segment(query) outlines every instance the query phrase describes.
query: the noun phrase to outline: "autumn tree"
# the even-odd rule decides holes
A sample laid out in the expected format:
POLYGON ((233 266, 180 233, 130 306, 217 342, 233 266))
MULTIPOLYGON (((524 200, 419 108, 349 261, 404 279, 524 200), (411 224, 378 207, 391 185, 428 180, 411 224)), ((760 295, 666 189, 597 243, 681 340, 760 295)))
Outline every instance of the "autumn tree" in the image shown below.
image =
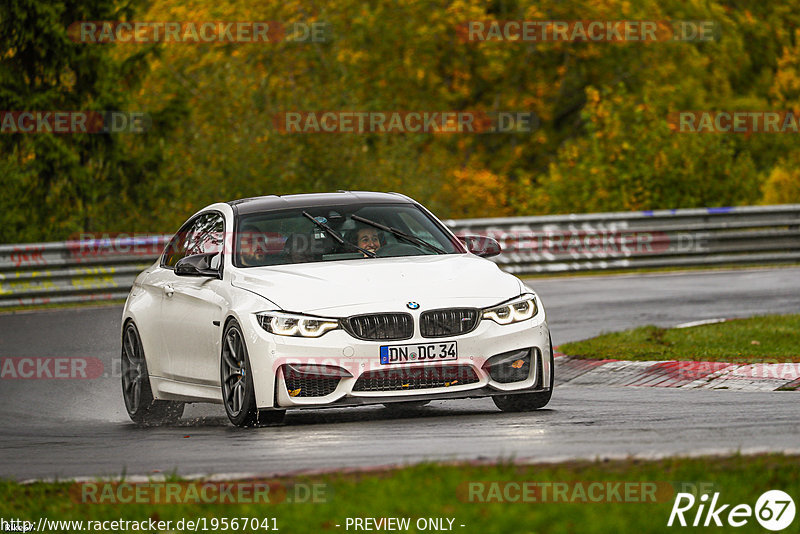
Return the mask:
MULTIPOLYGON (((0 242, 65 238, 77 232, 88 231, 131 230, 151 196, 162 188, 160 143, 180 110, 174 103, 162 102, 158 108, 148 110, 153 121, 151 134, 43 134, 5 133, 0 136, 0 177, 3 193, 0 197, 0 242)), ((0 68, 0 109, 10 111, 127 111, 131 93, 138 85, 146 68, 151 49, 134 49, 123 57, 115 57, 107 46, 76 42, 69 38, 67 28, 74 22, 84 20, 123 20, 134 16, 130 5, 109 0, 42 2, 35 0, 8 0, 0 4, 0 48, 3 52, 0 68)))

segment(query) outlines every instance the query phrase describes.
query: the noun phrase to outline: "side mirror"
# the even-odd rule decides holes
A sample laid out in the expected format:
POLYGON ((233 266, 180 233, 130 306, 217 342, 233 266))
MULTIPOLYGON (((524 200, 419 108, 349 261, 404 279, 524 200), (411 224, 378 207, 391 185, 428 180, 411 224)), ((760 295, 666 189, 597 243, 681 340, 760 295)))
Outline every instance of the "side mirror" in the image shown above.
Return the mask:
POLYGON ((176 263, 174 272, 178 276, 198 276, 220 278, 220 270, 211 268, 211 260, 220 253, 203 253, 184 257, 176 263))
POLYGON ((500 254, 502 250, 500 244, 494 239, 488 236, 472 235, 465 235, 460 237, 470 252, 484 258, 496 256, 500 254))

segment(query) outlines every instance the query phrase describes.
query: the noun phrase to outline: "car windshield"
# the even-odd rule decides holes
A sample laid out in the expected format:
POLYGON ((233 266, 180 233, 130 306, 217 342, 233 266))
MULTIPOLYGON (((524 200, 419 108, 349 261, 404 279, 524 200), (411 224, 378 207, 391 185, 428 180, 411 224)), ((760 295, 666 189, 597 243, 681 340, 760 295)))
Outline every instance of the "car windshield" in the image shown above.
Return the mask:
POLYGON ((235 266, 250 267, 371 258, 461 253, 455 243, 424 211, 411 204, 386 204, 355 206, 323 206, 251 213, 239 217, 237 228, 235 266))

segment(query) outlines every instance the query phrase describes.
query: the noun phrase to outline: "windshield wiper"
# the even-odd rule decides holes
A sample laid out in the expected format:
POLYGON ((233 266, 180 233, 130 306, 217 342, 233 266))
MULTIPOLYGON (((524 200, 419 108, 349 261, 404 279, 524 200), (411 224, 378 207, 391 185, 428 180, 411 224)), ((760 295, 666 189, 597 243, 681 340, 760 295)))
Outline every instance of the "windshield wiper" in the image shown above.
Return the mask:
POLYGON ((440 248, 414 236, 408 234, 396 228, 384 225, 357 215, 351 215, 351 219, 372 226, 381 230, 389 232, 400 238, 420 246, 426 247, 434 251, 438 254, 446 254, 446 252, 440 248))
POLYGON ((339 234, 328 225, 318 220, 304 210, 301 214, 310 220, 318 227, 328 232, 331 237, 340 244, 356 249, 370 257, 376 257, 375 253, 343 239, 339 234))

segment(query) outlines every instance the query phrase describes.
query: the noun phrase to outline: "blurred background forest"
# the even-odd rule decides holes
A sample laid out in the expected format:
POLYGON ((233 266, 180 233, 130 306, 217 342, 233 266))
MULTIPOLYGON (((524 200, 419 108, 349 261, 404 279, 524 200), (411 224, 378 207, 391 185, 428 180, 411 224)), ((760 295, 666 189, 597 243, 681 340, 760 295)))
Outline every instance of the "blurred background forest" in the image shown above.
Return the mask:
POLYGON ((282 0, 156 0, 145 4, 110 0, 3 0, 0 10, 0 110, 125 110, 149 112, 154 124, 147 134, 84 135, 0 134, 0 243, 59 240, 79 232, 172 232, 192 213, 210 202, 257 195, 358 189, 402 192, 422 202, 443 218, 456 218, 800 202, 800 135, 673 134, 666 122, 667 112, 686 110, 800 110, 800 5, 797 1, 731 0, 535 0, 462 1, 340 0, 333 2, 282 0), (280 134, 271 127, 273 114, 290 110, 429 111, 464 110, 535 111, 542 126, 532 133, 468 135, 404 134, 280 134), (538 42, 462 42, 454 29, 460 22, 485 19, 514 20, 714 20, 722 33, 714 42, 598 43, 538 42), (321 43, 233 43, 89 44, 70 41, 66 27, 81 20, 327 22, 331 38, 321 43))

